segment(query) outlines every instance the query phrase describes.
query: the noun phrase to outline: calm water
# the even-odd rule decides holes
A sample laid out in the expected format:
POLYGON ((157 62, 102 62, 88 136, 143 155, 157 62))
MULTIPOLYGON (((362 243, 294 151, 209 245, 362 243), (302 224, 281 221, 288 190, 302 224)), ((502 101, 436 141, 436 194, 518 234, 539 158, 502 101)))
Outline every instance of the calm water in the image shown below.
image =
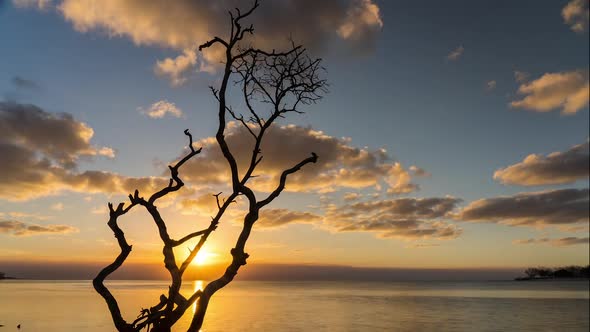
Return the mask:
MULTIPOLYGON (((210 305, 203 331, 536 331, 589 331, 589 283, 585 281, 531 282, 402 282, 381 283, 371 282, 238 282, 233 283, 215 295, 210 305)), ((88 281, 10 281, 0 281, 0 325, 0 332, 17 331, 16 324, 22 324, 21 331, 114 331, 106 306, 88 281)), ((142 306, 152 306, 167 287, 167 283, 148 281, 114 281, 109 284, 128 320, 135 318, 142 306)), ((191 319, 188 314, 177 325, 176 331, 185 331, 191 319)), ((200 286, 199 281, 186 285, 185 294, 200 286)))

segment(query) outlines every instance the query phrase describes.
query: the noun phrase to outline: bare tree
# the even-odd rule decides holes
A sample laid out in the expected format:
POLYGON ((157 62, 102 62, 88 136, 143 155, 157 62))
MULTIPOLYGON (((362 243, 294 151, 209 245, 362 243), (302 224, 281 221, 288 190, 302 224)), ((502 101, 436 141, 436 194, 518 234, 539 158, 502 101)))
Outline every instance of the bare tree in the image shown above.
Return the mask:
POLYGON ((309 157, 283 171, 273 191, 265 194, 263 198, 258 198, 248 182, 263 158, 261 147, 265 135, 276 120, 292 113, 302 113, 299 106, 316 103, 326 91, 326 81, 322 77, 321 59, 310 58, 305 49, 292 43, 289 49, 282 52, 261 50, 253 47, 245 40, 254 33, 253 26, 243 27, 242 22, 260 5, 256 2, 246 13, 237 9, 229 12, 231 29, 228 40, 217 36, 200 46, 199 51, 216 45, 225 48, 223 77, 218 88, 210 87, 211 91, 218 102, 218 125, 216 139, 231 172, 231 193, 224 198, 215 195, 218 209, 207 228, 193 232, 178 240, 171 238, 166 225, 155 204, 157 200, 182 188, 184 184, 179 175, 180 168, 188 161, 202 151, 193 147, 193 140, 189 130, 184 130, 189 140, 189 152, 174 165, 169 166, 170 178, 169 185, 145 199, 136 191, 129 196, 129 204, 121 203, 116 207, 109 203, 110 218, 107 224, 114 233, 121 251, 115 260, 101 271, 93 281, 94 288, 104 299, 110 311, 114 324, 119 331, 138 331, 145 329, 155 332, 168 331, 196 301, 196 309, 188 331, 198 331, 202 326, 209 302, 214 294, 232 281, 249 256, 245 251, 245 246, 254 225, 259 217, 260 210, 279 196, 284 189, 289 176, 308 164, 317 162, 319 156, 311 152, 309 157), (116 299, 104 284, 104 280, 124 263, 132 249, 118 223, 118 219, 137 205, 144 207, 150 214, 158 229, 163 245, 164 264, 170 275, 171 281, 167 295, 161 294, 158 304, 143 310, 138 318, 130 322, 123 318, 116 299), (216 228, 230 205, 240 196, 245 197, 248 207, 244 217, 241 231, 230 253, 232 257, 231 263, 222 275, 188 297, 183 296, 180 292, 183 274, 216 228), (253 141, 252 153, 244 169, 240 168, 224 136, 228 120, 238 122, 251 134, 253 141), (186 259, 179 263, 172 249, 194 238, 200 238, 186 259), (243 98, 242 112, 236 110, 226 101, 232 75, 235 89, 243 98))

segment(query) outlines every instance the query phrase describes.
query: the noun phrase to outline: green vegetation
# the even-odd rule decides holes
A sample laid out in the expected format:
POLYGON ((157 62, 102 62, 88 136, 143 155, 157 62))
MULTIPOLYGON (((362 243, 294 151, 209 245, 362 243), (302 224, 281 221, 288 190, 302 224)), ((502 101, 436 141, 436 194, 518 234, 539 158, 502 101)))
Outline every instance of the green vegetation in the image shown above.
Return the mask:
POLYGON ((515 280, 532 280, 555 279, 590 279, 590 265, 584 267, 582 266, 571 266, 552 268, 541 267, 531 268, 527 268, 524 272, 526 276, 522 277, 515 278, 515 280))

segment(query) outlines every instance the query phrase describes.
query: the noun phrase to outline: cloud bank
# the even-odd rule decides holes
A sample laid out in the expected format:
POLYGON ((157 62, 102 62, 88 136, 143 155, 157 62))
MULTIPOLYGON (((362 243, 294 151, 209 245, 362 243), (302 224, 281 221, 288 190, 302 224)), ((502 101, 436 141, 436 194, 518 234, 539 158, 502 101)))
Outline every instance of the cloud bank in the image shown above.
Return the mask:
POLYGON ((80 159, 98 156, 114 157, 114 150, 107 147, 96 147, 90 142, 94 134, 93 129, 86 124, 76 120, 68 113, 55 114, 47 112, 34 105, 0 102, 0 154, 2 158, 0 165, 0 198, 14 201, 30 199, 53 194, 66 190, 93 193, 99 192, 112 193, 125 193, 133 191, 136 187, 143 191, 152 191, 157 186, 165 186, 167 182, 163 179, 146 177, 142 178, 127 177, 112 173, 97 171, 78 171, 78 163, 80 159))
POLYGON ((325 224, 337 232, 371 232, 382 238, 393 238, 406 240, 433 239, 443 240, 456 238, 462 234, 462 229, 455 225, 441 220, 455 209, 460 200, 452 197, 442 198, 404 198, 353 203, 340 206, 332 205, 328 207, 325 217, 325 224))
MULTIPOLYGON (((310 128, 291 125, 280 126, 276 125, 267 130, 261 149, 263 159, 250 182, 254 189, 267 192, 274 189, 283 170, 291 167, 309 156, 314 151, 319 157, 319 163, 308 165, 300 171, 289 176, 285 190, 295 192, 330 192, 342 188, 382 188, 391 194, 409 193, 417 189, 417 185, 412 182, 412 177, 408 170, 392 159, 384 149, 372 150, 350 146, 350 139, 336 138, 310 128)), ((203 147, 202 160, 187 164, 183 169, 183 175, 186 180, 196 184, 209 185, 230 184, 228 166, 213 136, 194 142, 195 148, 203 147)), ((250 160, 252 147, 254 142, 252 136, 243 126, 233 122, 228 124, 225 137, 243 173, 250 160)))
POLYGON ((505 224, 513 226, 543 226, 573 224, 587 224, 589 220, 589 189, 565 189, 516 194, 512 196, 505 196, 482 199, 472 202, 456 215, 455 219, 471 222, 488 222, 505 224))
MULTIPOLYGON (((130 39, 137 45, 146 45, 162 47, 182 52, 179 56, 158 61, 154 69, 159 75, 168 77, 173 85, 179 85, 186 82, 186 73, 194 69, 206 70, 219 62, 221 54, 214 49, 206 51, 201 58, 197 58, 194 48, 215 36, 224 37, 228 34, 228 9, 249 7, 252 3, 237 0, 221 1, 189 0, 152 0, 147 2, 142 0, 55 0, 55 7, 68 22, 79 32, 99 31, 111 37, 121 37, 130 39)), ((326 0, 320 1, 299 0, 295 1, 264 1, 248 21, 255 24, 256 32, 252 41, 253 45, 260 48, 277 49, 287 45, 287 38, 291 37, 297 42, 311 48, 320 50, 327 44, 338 40, 355 52, 360 53, 370 52, 374 48, 378 34, 383 26, 379 7, 371 0, 326 0)), ((13 0, 16 5, 47 9, 52 3, 48 1, 13 0)))
POLYGON ((293 210, 277 208, 269 208, 261 210, 260 219, 256 223, 256 227, 269 228, 274 228, 284 226, 291 223, 300 223, 317 224, 322 221, 322 217, 318 215, 308 212, 293 211, 293 210))

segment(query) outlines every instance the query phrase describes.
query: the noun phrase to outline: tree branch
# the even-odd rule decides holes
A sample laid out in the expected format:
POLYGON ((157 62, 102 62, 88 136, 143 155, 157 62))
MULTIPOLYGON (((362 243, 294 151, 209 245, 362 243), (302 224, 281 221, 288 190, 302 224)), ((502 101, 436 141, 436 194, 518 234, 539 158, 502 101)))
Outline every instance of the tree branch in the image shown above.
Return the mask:
POLYGON ((121 251, 114 261, 114 262, 103 268, 93 280, 93 287, 103 298, 107 305, 116 328, 120 331, 126 332, 129 331, 133 331, 133 327, 123 319, 116 299, 104 284, 105 279, 122 265, 132 250, 132 246, 128 244, 123 231, 118 225, 117 220, 118 218, 128 212, 136 203, 133 202, 124 209, 124 203, 120 203, 115 210, 112 203, 108 203, 109 211, 109 220, 107 224, 113 232, 121 251))
POLYGON ((214 38, 210 40, 205 43, 200 45, 198 48, 199 51, 201 51, 206 48, 208 48, 217 43, 219 43, 227 47, 229 46, 227 42, 222 39, 218 37, 214 37, 214 38))
MULTIPOLYGON (((206 234, 209 230, 209 228, 206 229, 191 233, 185 236, 179 240, 171 240, 171 245, 174 247, 178 246, 195 237, 200 236, 206 234)), ((214 230, 216 227, 213 229, 214 230)))
POLYGON ((282 172, 280 179, 279 184, 275 190, 265 199, 257 203, 257 208, 261 208, 266 205, 273 201, 277 197, 278 197, 285 187, 288 175, 289 175, 298 171, 305 165, 309 163, 316 163, 318 158, 317 154, 312 152, 310 157, 305 159, 296 165, 282 172))
POLYGON ((196 155, 202 151, 202 148, 195 150, 193 146, 193 139, 188 129, 183 132, 189 137, 189 145, 188 145, 190 152, 186 155, 173 166, 168 166, 170 171, 171 176, 170 181, 168 186, 155 193, 149 198, 148 202, 151 204, 155 203, 156 200, 170 193, 178 190, 184 185, 183 181, 179 178, 178 173, 179 168, 186 162, 196 155))

